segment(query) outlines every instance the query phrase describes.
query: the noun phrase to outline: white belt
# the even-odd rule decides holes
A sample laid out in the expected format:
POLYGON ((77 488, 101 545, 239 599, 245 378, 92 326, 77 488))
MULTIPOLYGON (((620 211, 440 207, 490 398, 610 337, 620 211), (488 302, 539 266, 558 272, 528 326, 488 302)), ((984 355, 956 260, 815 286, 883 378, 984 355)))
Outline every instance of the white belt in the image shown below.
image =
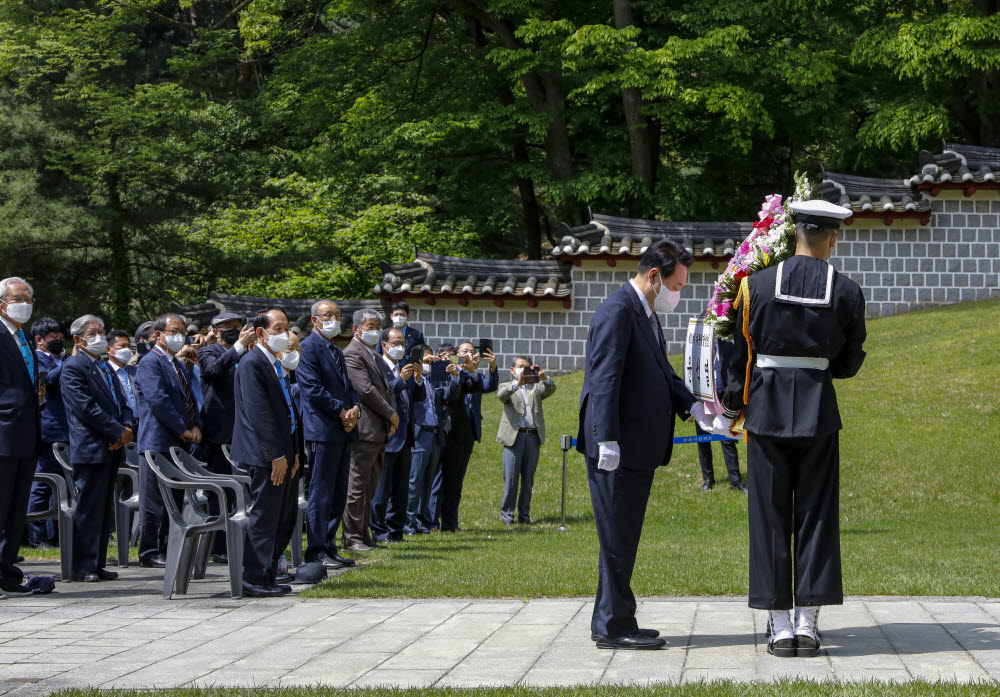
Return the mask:
POLYGON ((822 358, 770 355, 758 354, 756 358, 756 364, 758 368, 796 368, 805 369, 826 370, 829 365, 829 359, 822 358))

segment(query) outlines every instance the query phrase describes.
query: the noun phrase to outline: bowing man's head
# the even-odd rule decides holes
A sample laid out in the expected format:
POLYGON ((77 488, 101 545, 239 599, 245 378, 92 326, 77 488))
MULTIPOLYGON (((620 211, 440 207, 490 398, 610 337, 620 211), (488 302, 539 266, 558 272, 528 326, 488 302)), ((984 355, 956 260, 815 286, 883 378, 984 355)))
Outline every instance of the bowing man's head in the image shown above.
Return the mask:
POLYGON ((645 296, 648 302, 659 311, 670 311, 676 306, 679 293, 688 282, 688 268, 694 261, 693 255, 676 241, 669 239, 662 239, 649 246, 641 257, 635 282, 645 296))

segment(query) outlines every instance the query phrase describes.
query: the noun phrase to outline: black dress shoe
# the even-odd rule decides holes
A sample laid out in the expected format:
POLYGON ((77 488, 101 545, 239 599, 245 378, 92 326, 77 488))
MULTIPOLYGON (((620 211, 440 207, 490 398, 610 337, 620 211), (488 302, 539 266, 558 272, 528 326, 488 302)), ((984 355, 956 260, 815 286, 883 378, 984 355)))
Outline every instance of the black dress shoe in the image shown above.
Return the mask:
POLYGON ((326 554, 319 554, 314 560, 314 562, 323 564, 324 567, 331 570, 341 568, 345 565, 326 554))
POLYGON ((15 559, 15 564, 23 563, 25 561, 25 557, 23 556, 18 555, 15 559))
POLYGON ((95 572, 90 572, 86 573, 74 573, 71 580, 78 582, 97 582, 101 580, 100 576, 95 572))
POLYGON ((339 563, 344 567, 351 567, 355 565, 355 560, 348 558, 342 556, 337 554, 329 556, 332 560, 339 563))
POLYGON ((245 596, 250 597, 266 598, 275 597, 280 597, 284 595, 282 591, 276 587, 269 587, 243 582, 243 592, 245 596))
POLYGON ((632 634, 616 638, 598 637, 596 641, 597 648, 604 649, 639 650, 652 650, 659 649, 665 646, 666 642, 664 639, 658 637, 654 638, 648 637, 637 632, 632 634))
MULTIPOLYGON (((654 629, 649 629, 639 628, 636 633, 642 636, 649 638, 658 638, 660 635, 659 631, 654 629)), ((592 632, 591 637, 592 641, 597 641, 600 636, 596 633, 592 632)))
POLYGON ((118 572, 109 571, 103 568, 101 568, 96 570, 95 574, 96 573, 100 580, 105 581, 116 580, 119 576, 118 572))
POLYGON ((820 644, 819 639, 805 634, 795 634, 795 653, 796 657, 814 657, 819 654, 820 644))
POLYGON ((279 590, 283 595, 291 592, 293 588, 289 585, 275 583, 271 588, 275 588, 279 590))
POLYGON ((228 556, 225 554, 211 554, 211 562, 219 564, 228 564, 228 556))
POLYGON ((714 482, 704 482, 700 488, 700 490, 705 491, 711 490, 714 486, 714 482))
POLYGON ((293 579, 292 575, 287 573, 282 574, 278 574, 275 579, 275 584, 286 584, 292 581, 293 579))
POLYGON ((166 565, 166 559, 164 554, 158 554, 147 558, 148 559, 140 559, 140 566, 148 568, 164 568, 166 565))
POLYGON ((743 493, 748 493, 748 489, 745 483, 741 482, 737 484, 731 484, 730 489, 739 491, 743 493))

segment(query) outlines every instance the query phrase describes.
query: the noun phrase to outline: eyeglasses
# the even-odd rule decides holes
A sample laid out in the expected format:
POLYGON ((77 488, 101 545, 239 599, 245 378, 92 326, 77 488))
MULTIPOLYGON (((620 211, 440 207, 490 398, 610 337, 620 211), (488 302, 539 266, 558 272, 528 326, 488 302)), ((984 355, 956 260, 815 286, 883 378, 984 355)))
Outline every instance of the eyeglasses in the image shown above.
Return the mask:
POLYGON ((10 304, 19 303, 23 303, 34 304, 34 299, 29 295, 15 295, 3 299, 4 302, 10 304))

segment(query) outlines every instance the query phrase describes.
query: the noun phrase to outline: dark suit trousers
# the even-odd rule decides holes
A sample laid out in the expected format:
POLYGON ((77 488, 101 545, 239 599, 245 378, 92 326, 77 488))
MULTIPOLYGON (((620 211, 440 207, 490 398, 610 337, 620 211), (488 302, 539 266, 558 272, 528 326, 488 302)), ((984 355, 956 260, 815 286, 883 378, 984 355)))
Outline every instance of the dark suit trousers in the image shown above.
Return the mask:
POLYGON ((114 525, 114 487, 118 469, 118 464, 104 464, 74 463, 73 468, 73 480, 78 492, 78 501, 73 523, 73 571, 80 574, 89 573, 105 567, 109 535, 114 525))
MULTIPOLYGON (((739 461, 736 440, 720 441, 730 485, 739 485, 742 481, 739 470, 739 461)), ((712 449, 713 442, 698 443, 699 460, 704 482, 715 483, 712 449)), ((696 434, 701 435, 709 434, 696 425, 696 434)))
MULTIPOLYGON (((210 472, 223 475, 233 475, 232 467, 222 450, 222 445, 214 443, 202 443, 200 450, 206 462, 206 467, 210 472)), ((211 554, 223 555, 227 554, 225 531, 216 531, 211 554)), ((208 512, 213 515, 218 515, 220 511, 220 503, 217 496, 206 491, 208 512)))
POLYGON ((301 468, 294 478, 288 477, 283 485, 285 491, 276 541, 273 554, 273 566, 276 571, 280 556, 289 545, 294 534, 295 521, 298 514, 298 503, 299 485, 303 475, 301 468))
POLYGON ((441 457, 442 464, 441 469, 442 483, 440 500, 441 526, 442 531, 455 531, 459 526, 459 509, 464 481, 475 443, 472 433, 456 435, 453 430, 449 435, 441 457))
POLYGON ((389 538, 401 539, 407 520, 406 512, 408 500, 411 459, 411 448, 405 445, 399 452, 385 454, 383 471, 372 502, 371 530, 376 540, 389 538))
POLYGON ((25 528, 29 496, 36 465, 36 455, 14 457, 0 455, 0 479, 3 483, 0 487, 0 579, 21 582, 22 574, 15 566, 25 528))
POLYGON ((638 627, 635 617, 636 601, 631 588, 631 581, 648 500, 655 470, 629 470, 622 467, 612 471, 598 469, 596 459, 587 458, 588 478, 599 544, 598 585, 590 630, 598 635, 614 638, 634 633, 638 627))
POLYGON ((839 525, 839 433, 811 438, 775 438, 748 434, 749 509, 748 514, 750 536, 749 607, 782 610, 793 608, 793 553, 794 557, 794 604, 800 606, 843 604, 839 525))
POLYGON ((345 548, 357 544, 371 545, 373 541, 370 532, 371 503, 380 478, 383 466, 385 443, 377 443, 369 441, 354 441, 351 446, 350 470, 346 502, 343 518, 343 544, 345 548))
MULTIPOLYGON (((55 518, 27 523, 27 536, 29 544, 38 544, 43 543, 56 544, 58 540, 58 526, 55 518)), ((28 513, 40 513, 49 510, 55 495, 50 486, 40 482, 33 482, 30 491, 28 507, 28 513)), ((63 476, 63 471, 52 451, 51 443, 42 443, 42 454, 37 458, 36 473, 47 473, 63 476)))
POLYGON ((271 482, 271 468, 251 467, 251 496, 252 504, 249 511, 244 554, 244 581, 254 585, 270 586, 274 584, 274 575, 275 547, 282 519, 282 510, 286 498, 288 478, 278 487, 271 482))
POLYGON ((347 498, 349 475, 351 468, 351 442, 346 440, 339 443, 319 442, 306 442, 306 448, 310 469, 310 474, 306 516, 308 545, 304 556, 307 561, 314 561, 320 554, 337 555, 337 533, 343 516, 347 498))
MULTIPOLYGON (((169 523, 157 479, 144 456, 140 456, 139 476, 140 492, 139 513, 140 517, 138 551, 139 561, 145 561, 159 554, 166 554, 169 523)), ((174 491, 174 495, 180 509, 183 510, 184 491, 174 491)), ((160 454, 172 462, 169 451, 160 454)))

